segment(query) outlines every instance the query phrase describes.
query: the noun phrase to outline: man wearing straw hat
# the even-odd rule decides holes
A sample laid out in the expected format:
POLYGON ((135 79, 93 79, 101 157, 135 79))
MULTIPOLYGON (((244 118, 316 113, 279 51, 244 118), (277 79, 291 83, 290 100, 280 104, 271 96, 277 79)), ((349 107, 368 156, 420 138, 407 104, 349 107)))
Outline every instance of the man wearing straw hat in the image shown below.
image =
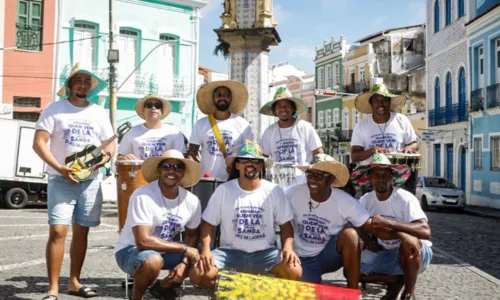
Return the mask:
POLYGON ((171 149, 176 149, 184 153, 186 152, 184 141, 184 137, 181 131, 175 127, 167 124, 163 124, 162 120, 166 118, 172 110, 172 106, 169 100, 153 95, 149 95, 139 100, 135 106, 135 110, 140 117, 145 120, 145 123, 134 126, 123 138, 118 149, 118 160, 144 160, 150 157, 159 156, 165 151, 171 149))
POLYGON ((142 299, 147 288, 152 285, 149 290, 152 295, 159 299, 175 299, 176 295, 173 285, 181 283, 188 273, 190 267, 196 264, 199 259, 199 254, 196 248, 198 237, 198 229, 201 219, 201 205, 197 196, 184 189, 198 183, 201 176, 201 166, 196 162, 190 159, 185 159, 183 154, 177 150, 172 149, 165 152, 160 156, 147 158, 144 162, 142 168, 143 175, 148 184, 135 190, 131 197, 126 221, 115 248, 115 255, 118 266, 125 272, 134 276, 134 285, 132 299, 142 299), (174 237, 185 227, 186 237, 183 243, 173 242, 174 237), (171 271, 168 277, 153 283, 159 275, 162 269, 171 271))
POLYGON ((292 223, 294 230, 294 240, 293 249, 300 258, 303 271, 301 280, 314 283, 321 283, 321 276, 327 273, 334 272, 343 267, 347 282, 347 288, 358 289, 360 273, 360 256, 361 250, 358 242, 359 238, 357 231, 353 228, 345 225, 349 223, 356 227, 361 227, 370 232, 375 232, 372 227, 370 214, 353 197, 339 189, 349 181, 349 173, 347 167, 323 152, 314 157, 310 165, 297 167, 306 172, 307 183, 292 186, 285 192, 291 205, 294 217, 292 223))
POLYGON ((56 300, 59 292, 59 277, 64 254, 64 245, 70 224, 73 232, 70 253, 71 259, 70 274, 68 286, 69 294, 85 297, 92 297, 97 296, 95 289, 81 285, 80 275, 86 252, 89 227, 94 227, 100 224, 102 201, 101 183, 97 170, 104 165, 115 152, 115 143, 110 143, 105 149, 103 160, 95 166, 95 172, 89 180, 82 182, 77 181, 72 175, 75 170, 64 165, 65 158, 69 153, 81 151, 86 145, 91 144, 97 145, 113 136, 113 132, 108 115, 104 109, 88 100, 106 87, 106 83, 90 72, 79 68, 79 63, 72 68, 69 76, 57 95, 64 99, 49 104, 42 113, 37 123, 33 146, 34 150, 48 166, 47 171, 49 175, 48 188, 49 237, 46 250, 46 260, 49 282, 47 294, 43 299, 50 300, 56 300))
MULTIPOLYGON (((276 92, 273 100, 267 103, 261 108, 260 113, 269 116, 278 117, 278 121, 267 128, 264 132, 261 138, 260 143, 264 155, 269 156, 277 163, 284 163, 288 162, 297 165, 304 165, 311 161, 312 157, 319 153, 323 153, 322 143, 317 133, 311 123, 297 118, 297 115, 307 110, 306 104, 300 99, 294 98, 290 91, 284 87, 280 87, 276 92)), ((296 183, 301 183, 305 181, 303 174, 299 169, 296 169, 296 183)))
POLYGON ((188 154, 197 161, 201 146, 201 162, 203 174, 209 173, 211 177, 221 180, 227 180, 228 176, 228 172, 225 165, 225 158, 232 154, 232 150, 242 144, 246 139, 253 140, 253 137, 250 125, 247 120, 237 115, 242 112, 246 105, 248 100, 248 91, 243 83, 230 80, 226 81, 217 81, 211 82, 203 86, 198 90, 196 98, 198 106, 201 112, 208 116, 197 121, 193 129, 189 142, 190 144, 188 154))
POLYGON ((262 178, 265 170, 272 162, 263 156, 258 145, 248 141, 233 155, 229 156, 226 160, 227 165, 232 167, 232 174, 235 178, 219 186, 210 199, 208 205, 203 214, 203 223, 201 227, 202 250, 201 255, 201 260, 197 267, 192 269, 190 276, 191 280, 197 285, 206 286, 213 286, 219 269, 224 268, 230 268, 240 272, 262 274, 269 272, 274 274, 281 278, 297 280, 301 275, 300 261, 292 248, 293 241, 292 212, 281 187, 262 178), (211 252, 210 247, 213 238, 213 229, 220 224, 220 247, 211 252), (274 227, 276 225, 280 226, 283 245, 283 251, 278 250, 274 245, 276 237, 274 227))
POLYGON ((417 153, 418 149, 417 136, 408 118, 398 112, 405 104, 407 98, 403 95, 395 95, 390 93, 384 83, 371 86, 370 90, 357 96, 355 100, 355 106, 358 111, 367 115, 355 125, 351 142, 351 161, 356 162, 365 160, 375 153, 388 153, 392 152, 417 153))
POLYGON ((404 274, 404 280, 397 282, 387 290, 389 298, 398 293, 404 283, 404 291, 401 300, 413 299, 418 274, 427 269, 432 258, 431 241, 430 243, 431 231, 427 217, 421 208, 418 200, 413 194, 399 187, 410 177, 410 168, 405 165, 393 165, 384 154, 378 153, 372 156, 365 164, 357 168, 350 177, 354 183, 362 187, 368 187, 373 186, 373 191, 359 198, 360 204, 368 210, 373 217, 372 226, 378 231, 390 234, 390 239, 384 239, 372 240, 365 235, 364 239, 366 243, 375 243, 382 246, 382 250, 375 252, 368 250, 363 251, 361 257, 361 273, 374 280, 378 274, 382 274, 400 277, 404 274))

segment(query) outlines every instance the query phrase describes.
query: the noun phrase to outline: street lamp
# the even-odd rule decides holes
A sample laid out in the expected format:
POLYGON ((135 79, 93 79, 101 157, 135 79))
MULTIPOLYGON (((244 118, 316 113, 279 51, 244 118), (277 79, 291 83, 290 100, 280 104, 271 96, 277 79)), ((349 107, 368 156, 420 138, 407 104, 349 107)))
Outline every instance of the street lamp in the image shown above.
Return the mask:
POLYGON ((110 49, 109 48, 107 57, 108 63, 118 63, 119 61, 119 50, 117 49, 110 49))

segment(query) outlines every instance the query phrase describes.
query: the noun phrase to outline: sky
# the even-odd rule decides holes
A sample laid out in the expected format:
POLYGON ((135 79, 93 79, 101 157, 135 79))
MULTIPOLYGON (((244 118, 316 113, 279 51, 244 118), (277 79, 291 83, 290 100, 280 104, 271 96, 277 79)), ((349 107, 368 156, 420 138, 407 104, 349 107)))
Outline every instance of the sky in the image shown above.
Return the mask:
MULTIPOLYGON (((333 35, 337 41, 342 34, 349 44, 353 44, 356 40, 381 30, 402 26, 413 25, 425 23, 426 0, 274 0, 274 15, 278 24, 277 29, 282 41, 279 45, 271 47, 270 56, 270 64, 274 64, 287 61, 299 69, 309 73, 314 73, 314 66, 315 46, 321 46, 324 40, 330 41, 333 35)), ((221 57, 213 56, 213 50, 216 45, 217 36, 213 30, 221 26, 220 16, 223 11, 222 0, 208 0, 208 4, 202 11, 202 17, 200 23, 200 65, 224 73, 228 73, 228 62, 221 57)))

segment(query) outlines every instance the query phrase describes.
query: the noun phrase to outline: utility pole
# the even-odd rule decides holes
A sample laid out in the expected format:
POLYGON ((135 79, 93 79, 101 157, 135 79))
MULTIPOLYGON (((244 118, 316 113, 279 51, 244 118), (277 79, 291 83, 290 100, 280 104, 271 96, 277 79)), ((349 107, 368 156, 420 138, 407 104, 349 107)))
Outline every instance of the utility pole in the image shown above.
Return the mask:
POLYGON ((113 49, 114 45, 114 33, 113 10, 113 4, 114 0, 109 0, 109 49, 108 53, 109 71, 109 97, 110 117, 110 121, 112 125, 113 131, 116 131, 117 124, 116 123, 116 110, 117 106, 116 91, 116 82, 115 65, 118 61, 118 51, 113 49))

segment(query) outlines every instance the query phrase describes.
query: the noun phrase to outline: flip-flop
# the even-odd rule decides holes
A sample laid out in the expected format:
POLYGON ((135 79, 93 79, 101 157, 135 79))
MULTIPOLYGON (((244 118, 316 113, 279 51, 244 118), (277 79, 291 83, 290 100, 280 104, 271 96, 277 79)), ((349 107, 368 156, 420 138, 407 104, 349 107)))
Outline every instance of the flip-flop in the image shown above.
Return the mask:
POLYGON ((50 295, 46 296, 43 298, 41 299, 44 300, 58 300, 58 297, 54 295, 50 295))
POLYGON ((77 291, 69 291, 68 294, 74 296, 76 296, 84 298, 90 298, 98 296, 96 290, 92 288, 84 286, 83 286, 77 291))

